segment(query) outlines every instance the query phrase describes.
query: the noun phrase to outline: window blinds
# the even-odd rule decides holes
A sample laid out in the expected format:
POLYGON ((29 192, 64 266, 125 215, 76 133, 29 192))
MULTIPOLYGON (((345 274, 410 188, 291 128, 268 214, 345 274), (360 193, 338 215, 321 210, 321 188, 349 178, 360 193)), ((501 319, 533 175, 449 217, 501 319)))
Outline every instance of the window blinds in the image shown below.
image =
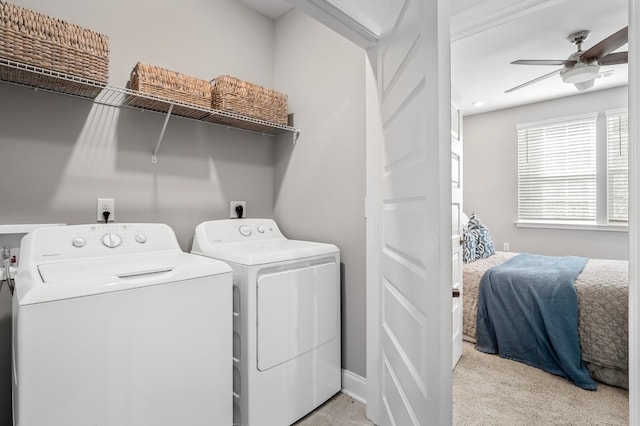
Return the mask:
POLYGON ((607 195, 608 217, 609 222, 613 222, 628 223, 628 176, 629 172, 628 165, 628 114, 626 109, 606 112, 607 133, 607 195))
POLYGON ((522 124, 517 126, 518 138, 518 220, 549 221, 596 221, 596 129, 597 113, 550 121, 522 124))

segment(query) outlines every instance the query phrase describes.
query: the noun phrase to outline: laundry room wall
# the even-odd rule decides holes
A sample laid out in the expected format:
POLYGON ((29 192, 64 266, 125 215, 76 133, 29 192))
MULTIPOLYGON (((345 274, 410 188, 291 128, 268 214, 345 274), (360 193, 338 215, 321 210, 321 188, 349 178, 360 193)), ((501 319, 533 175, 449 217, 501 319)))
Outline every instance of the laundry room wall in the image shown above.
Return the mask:
POLYGON ((292 10, 276 22, 275 84, 285 92, 297 94, 290 101, 296 125, 302 127, 302 133, 295 145, 285 135, 277 139, 276 151, 275 217, 285 234, 291 238, 332 243, 340 247, 342 268, 342 368, 363 378, 366 374, 366 346, 365 227, 364 207, 365 185, 365 52, 353 43, 296 10, 292 10))
MULTIPOLYGON (((87 100, 0 83, 0 224, 33 223, 90 223, 96 221, 96 197, 115 198, 115 218, 117 222, 160 222, 169 224, 175 231, 182 249, 190 250, 194 227, 201 221, 228 217, 230 200, 245 200, 251 217, 274 217, 274 160, 275 138, 175 117, 170 119, 158 153, 158 164, 151 164, 151 155, 158 141, 164 120, 163 114, 99 105, 87 100)), ((180 2, 162 0, 151 3, 140 0, 113 0, 109 2, 18 0, 13 3, 107 34, 110 40, 110 83, 124 88, 135 62, 141 61, 206 79, 227 73, 269 87, 273 86, 275 24, 272 20, 256 13, 235 0, 184 0, 180 2)), ((5 287, 0 294, 0 424, 10 424, 11 393, 10 388, 10 298, 5 287)), ((295 93, 289 99, 295 104, 295 93)))
MULTIPOLYGON (((193 227, 202 220, 228 217, 230 200, 246 200, 250 216, 273 216, 273 138, 248 132, 175 117, 171 118, 158 152, 158 164, 151 164, 151 154, 157 144, 165 116, 161 114, 97 105, 89 101, 2 84, 1 91, 0 169, 8 178, 0 180, 3 197, 0 207, 0 223, 83 223, 95 221, 96 197, 115 198, 115 220, 165 222, 173 226, 183 249, 189 249, 193 227)), ((36 0, 18 0, 16 4, 89 28, 110 36, 110 83, 124 88, 135 62, 142 61, 205 79, 227 73, 271 88, 273 82, 274 22, 233 0, 187 0, 178 3, 166 0, 153 3, 153 8, 145 1, 120 0, 91 4, 78 0, 43 2, 36 0)))

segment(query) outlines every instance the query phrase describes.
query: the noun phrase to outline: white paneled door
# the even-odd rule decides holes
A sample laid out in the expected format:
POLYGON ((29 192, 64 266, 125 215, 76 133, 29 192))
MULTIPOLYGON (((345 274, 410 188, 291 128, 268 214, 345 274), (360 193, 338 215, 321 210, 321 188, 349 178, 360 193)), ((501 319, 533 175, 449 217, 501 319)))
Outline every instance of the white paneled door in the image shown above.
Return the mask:
POLYGON ((452 101, 451 114, 451 180, 452 202, 452 238, 451 242, 452 254, 451 258, 452 266, 452 361, 452 367, 455 367, 463 352, 462 324, 463 318, 463 287, 462 283, 463 275, 462 243, 463 237, 461 217, 463 212, 462 181, 462 117, 461 112, 456 103, 452 101))
POLYGON ((371 62, 376 64, 376 82, 380 109, 381 133, 378 161, 378 227, 379 353, 379 405, 377 425, 443 425, 451 423, 451 364, 452 356, 451 335, 452 294, 451 257, 451 151, 449 51, 448 2, 439 0, 406 0, 393 2, 379 43, 375 50, 369 52, 371 62))

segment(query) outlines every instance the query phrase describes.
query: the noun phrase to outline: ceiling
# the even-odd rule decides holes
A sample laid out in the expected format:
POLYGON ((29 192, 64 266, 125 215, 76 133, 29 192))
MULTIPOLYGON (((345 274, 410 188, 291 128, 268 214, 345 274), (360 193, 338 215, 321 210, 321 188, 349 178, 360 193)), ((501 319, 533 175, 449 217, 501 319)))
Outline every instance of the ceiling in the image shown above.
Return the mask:
MULTIPOLYGON (((464 11, 452 16, 452 83, 463 98, 461 108, 466 115, 581 93, 571 84, 563 83, 560 76, 556 75, 510 93, 503 93, 507 90, 560 68, 556 66, 511 65, 512 61, 520 59, 567 59, 577 48, 566 39, 569 34, 581 30, 591 30, 591 36, 583 44, 582 49, 586 50, 601 40, 628 25, 628 0, 606 0, 515 1, 507 0, 512 4, 517 2, 525 7, 506 12, 513 12, 510 17, 499 11, 489 12, 486 17, 494 16, 493 26, 486 20, 479 19, 477 29, 464 32, 465 24, 455 21, 464 11), (483 107, 473 107, 472 102, 481 100, 487 102, 483 107), (456 38, 456 27, 462 28, 456 38)), ((627 65, 602 66, 600 71, 614 71, 610 77, 596 79, 591 91, 603 89, 627 84, 627 65)), ((484 0, 483 5, 501 2, 484 0)), ((618 50, 627 50, 627 44, 618 50)))
POLYGON ((240 0, 240 2, 245 4, 254 10, 262 14, 275 20, 282 16, 283 14, 292 9, 292 5, 288 1, 284 0, 240 0))
MULTIPOLYGON (((511 65, 512 61, 519 59, 567 59, 577 48, 567 40, 567 35, 580 30, 591 30, 591 36, 582 45, 585 50, 628 24, 628 0, 451 0, 451 32, 452 36, 451 55, 452 83, 461 98, 460 106, 464 115, 468 115, 560 97, 580 94, 573 84, 563 83, 560 76, 556 75, 510 93, 503 93, 507 90, 560 68, 556 66, 511 65), (485 105, 476 107, 471 104, 476 101, 484 101, 485 105)), ((273 19, 277 19, 292 8, 287 0, 239 0, 253 9, 273 19)), ((600 72, 612 71, 610 76, 596 79, 593 87, 587 91, 599 90, 627 84, 627 65, 602 66, 600 72)), ((627 50, 627 44, 618 50, 627 50)))

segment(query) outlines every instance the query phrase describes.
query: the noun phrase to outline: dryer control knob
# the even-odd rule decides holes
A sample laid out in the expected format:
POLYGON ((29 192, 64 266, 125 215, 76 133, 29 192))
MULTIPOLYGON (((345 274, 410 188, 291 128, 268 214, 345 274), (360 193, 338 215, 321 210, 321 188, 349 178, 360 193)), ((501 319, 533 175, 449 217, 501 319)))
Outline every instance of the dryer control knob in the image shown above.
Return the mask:
POLYGON ((259 233, 264 233, 265 231, 264 227, 262 225, 258 225, 257 228, 256 228, 259 233))
POLYGON ((251 229, 250 227, 246 225, 243 225, 239 227, 239 232, 244 236, 250 236, 251 234, 251 229))
POLYGON ((80 248, 86 245, 86 241, 84 238, 80 237, 75 237, 72 241, 72 245, 75 247, 80 248))
POLYGON ((135 241, 141 244, 142 244, 146 243, 147 239, 146 235, 141 233, 137 233, 135 237, 135 241))
POLYGON ((102 239, 103 244, 107 247, 112 248, 118 247, 122 242, 122 238, 116 233, 112 232, 105 234, 102 239))

